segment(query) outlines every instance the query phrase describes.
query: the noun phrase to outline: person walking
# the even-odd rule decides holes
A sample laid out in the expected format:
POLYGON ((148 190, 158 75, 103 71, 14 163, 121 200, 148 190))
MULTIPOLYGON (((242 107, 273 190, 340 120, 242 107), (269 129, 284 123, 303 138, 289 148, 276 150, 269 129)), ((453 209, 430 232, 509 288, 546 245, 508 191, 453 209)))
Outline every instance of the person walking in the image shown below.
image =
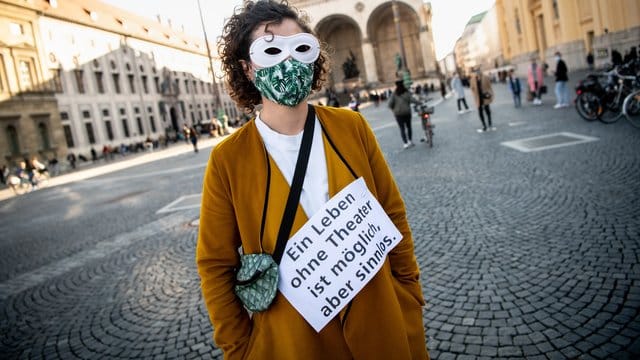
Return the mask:
POLYGON ((197 145, 198 139, 198 135, 196 130, 194 127, 190 127, 189 130, 189 140, 191 143, 193 147, 195 153, 198 153, 198 149, 197 145))
POLYGON ((412 137, 412 129, 411 118, 412 116, 411 103, 417 103, 405 86, 403 80, 399 80, 395 82, 396 87, 394 91, 391 95, 388 102, 388 106, 392 111, 399 127, 401 138, 403 142, 403 150, 413 146, 412 137))
POLYGON ((494 94, 492 89, 491 82, 488 77, 481 72, 480 68, 477 68, 472 76, 470 83, 470 87, 474 97, 474 100, 477 106, 480 120, 482 124, 482 128, 477 130, 478 132, 483 133, 489 129, 495 131, 496 129, 492 124, 490 105, 493 99, 494 94), (485 120, 483 112, 486 113, 487 119, 485 120))
POLYGON ((543 67, 538 64, 536 59, 532 57, 531 63, 528 69, 528 83, 529 89, 533 96, 533 105, 542 105, 541 97, 545 88, 544 83, 544 71, 543 67))
POLYGON ((593 51, 589 51, 586 57, 586 61, 587 63, 589 72, 594 70, 594 56, 592 52, 593 51))
POLYGON ((461 80, 458 73, 456 71, 452 80, 451 86, 456 94, 457 102, 458 114, 462 114, 470 111, 465 99, 464 88, 461 80), (465 110, 463 111, 460 104, 464 104, 465 110))
POLYGON ((521 86, 520 79, 514 75, 514 69, 510 69, 508 73, 507 80, 508 88, 513 97, 514 105, 517 108, 521 107, 521 86))
POLYGON ((556 52, 555 55, 556 64, 555 77, 555 86, 556 104, 554 105, 554 109, 557 109, 569 106, 570 97, 569 92, 567 87, 568 75, 568 69, 565 62, 562 60, 560 52, 556 52))
MULTIPOLYGON (((321 90, 328 73, 329 57, 303 16, 285 2, 269 0, 252 1, 248 0, 226 21, 218 45, 225 83, 238 106, 250 111, 262 103, 261 109, 254 119, 213 148, 204 175, 196 260, 203 297, 213 328, 214 341, 226 360, 248 359, 311 360, 334 359, 429 359, 425 338, 422 311, 424 304, 420 275, 405 207, 398 187, 370 126, 361 113, 345 109, 308 104, 310 92, 321 90), (295 233, 317 212, 323 213, 327 201, 353 182, 363 180, 370 191, 372 205, 377 202, 401 234, 396 247, 388 247, 389 255, 380 257, 379 270, 371 270, 371 278, 342 309, 323 314, 329 322, 317 332, 279 290, 275 290, 263 309, 249 312, 235 289, 238 283, 236 271, 249 267, 248 254, 264 259, 275 252, 279 232, 286 238, 295 233), (293 218, 290 230, 282 221, 293 218), (291 188, 300 189, 298 200, 296 192, 289 194, 291 188), (293 209, 292 213, 283 214, 285 208, 293 209)), ((355 239, 355 231, 336 247, 326 240, 326 250, 318 254, 319 261, 326 260, 325 255, 343 258, 342 251, 357 248, 365 242, 355 239)), ((320 275, 315 294, 324 298, 333 294, 318 294, 328 282, 337 280, 330 273, 320 275)), ((275 273, 295 273, 296 269, 279 267, 275 273)), ((259 278, 262 273, 250 272, 259 278)))

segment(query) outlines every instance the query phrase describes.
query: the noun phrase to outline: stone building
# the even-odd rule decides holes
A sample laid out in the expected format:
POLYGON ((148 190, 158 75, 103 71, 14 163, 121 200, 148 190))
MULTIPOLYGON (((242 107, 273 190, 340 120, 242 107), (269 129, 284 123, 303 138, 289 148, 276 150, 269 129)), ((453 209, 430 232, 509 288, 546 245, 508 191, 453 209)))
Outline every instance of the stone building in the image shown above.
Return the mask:
POLYGON ((394 18, 393 3, 397 4, 398 16, 406 57, 406 65, 413 79, 421 79, 435 76, 436 64, 435 51, 431 26, 431 5, 420 0, 393 1, 385 0, 297 0, 289 3, 303 11, 310 17, 311 26, 321 39, 333 49, 332 60, 332 69, 328 85, 339 89, 351 79, 345 79, 342 66, 353 53, 355 62, 360 72, 358 82, 362 85, 392 84, 397 78, 396 54, 401 54, 394 18))
POLYGON ((87 156, 91 149, 100 152, 104 146, 139 144, 147 139, 156 140, 164 136, 175 136, 184 126, 207 124, 222 108, 231 119, 241 114, 218 81, 214 87, 205 43, 200 39, 192 37, 168 23, 148 19, 108 5, 96 0, 28 0, 2 0, 0 4, 0 21, 8 25, 1 28, 24 33, 18 41, 13 34, 1 34, 0 53, 4 67, 0 79, 10 85, 2 94, 11 106, 0 107, 0 139, 10 141, 0 141, 0 156, 9 161, 18 155, 50 152, 49 156, 65 157, 67 151, 87 156), (28 66, 15 60, 27 59, 28 66), (49 141, 42 140, 46 130, 49 141), (29 82, 31 91, 23 91, 29 82), (25 14, 19 19, 15 14, 25 14))
POLYGON ((42 160, 55 156, 59 153, 67 153, 56 99, 51 85, 46 81, 47 75, 43 66, 44 61, 38 49, 42 46, 37 12, 32 9, 14 6, 5 2, 0 2, 0 164, 14 164, 18 161, 36 156, 42 160))
POLYGON ((474 16, 469 20, 461 36, 456 43, 454 50, 456 55, 457 65, 462 73, 468 74, 472 68, 479 67, 484 71, 489 71, 501 67, 504 63, 498 26, 496 6, 492 6, 490 9, 474 16))
POLYGON ((596 66, 609 62, 611 50, 616 49, 622 54, 631 47, 640 45, 640 2, 636 0, 497 0, 498 22, 505 59, 518 67, 521 73, 532 57, 543 60, 552 65, 555 51, 560 51, 570 70, 587 67, 586 60, 587 53, 592 51, 596 59, 596 66))

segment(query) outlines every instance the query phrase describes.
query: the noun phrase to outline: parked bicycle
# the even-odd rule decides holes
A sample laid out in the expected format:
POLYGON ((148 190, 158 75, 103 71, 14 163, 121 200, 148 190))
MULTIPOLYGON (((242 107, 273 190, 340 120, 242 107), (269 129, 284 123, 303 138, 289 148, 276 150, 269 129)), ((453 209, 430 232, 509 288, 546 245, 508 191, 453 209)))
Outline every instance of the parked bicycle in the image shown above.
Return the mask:
MULTIPOLYGON (((613 68, 605 72, 589 74, 586 78, 579 82, 576 87, 576 95, 575 104, 578 114, 587 121, 592 121, 597 119, 604 123, 609 124, 615 122, 623 116, 625 100, 636 90, 640 88, 637 74, 640 68, 637 60, 613 68)), ((635 104, 631 99, 628 104, 632 109, 628 110, 631 115, 635 114, 633 108, 635 104)))

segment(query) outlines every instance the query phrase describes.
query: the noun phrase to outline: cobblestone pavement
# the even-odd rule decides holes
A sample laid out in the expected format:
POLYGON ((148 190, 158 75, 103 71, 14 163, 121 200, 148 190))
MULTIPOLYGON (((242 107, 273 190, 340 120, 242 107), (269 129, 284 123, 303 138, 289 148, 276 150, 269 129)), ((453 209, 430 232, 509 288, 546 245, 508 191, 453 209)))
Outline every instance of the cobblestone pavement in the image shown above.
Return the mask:
MULTIPOLYGON (((584 122, 572 109, 551 110, 551 95, 545 106, 514 109, 503 86, 497 84, 497 101, 492 107, 496 131, 479 134, 477 112, 457 115, 453 98, 435 107, 435 146, 430 149, 416 141, 416 146, 403 151, 395 123, 386 107, 365 107, 362 111, 371 122, 403 194, 413 231, 427 304, 424 319, 432 359, 470 359, 521 358, 538 359, 609 358, 632 359, 640 357, 640 199, 640 153, 640 132, 622 121, 611 125, 584 122), (503 146, 502 142, 561 132, 596 137, 596 141, 526 153, 503 146)), ((188 224, 197 218, 197 209, 158 214, 155 219, 136 228, 74 249, 44 263, 27 259, 37 265, 17 274, 10 270, 18 259, 4 258, 0 264, 0 288, 0 353, 3 358, 47 358, 82 359, 222 358, 210 339, 212 330, 202 301, 194 260, 197 228, 188 224)), ((21 247, 20 235, 0 219, 2 248, 21 247)), ((39 256, 37 247, 29 247, 35 258, 39 256)))

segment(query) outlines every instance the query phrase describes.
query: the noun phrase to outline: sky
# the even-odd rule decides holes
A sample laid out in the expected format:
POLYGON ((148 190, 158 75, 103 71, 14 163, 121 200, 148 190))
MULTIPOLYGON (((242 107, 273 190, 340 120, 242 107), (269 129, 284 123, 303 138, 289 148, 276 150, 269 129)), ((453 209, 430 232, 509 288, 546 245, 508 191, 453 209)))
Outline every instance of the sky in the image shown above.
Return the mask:
MULTIPOLYGON (((431 0, 432 10, 432 25, 437 59, 440 59, 452 51, 456 41, 462 33, 467 22, 472 16, 491 8, 496 0, 431 0)), ((202 38, 202 30, 198 11, 197 0, 102 0, 102 1, 137 14, 153 19, 159 14, 164 22, 170 18, 174 27, 184 25, 185 32, 193 36, 202 38)), ((200 0, 203 12, 207 34, 210 42, 214 42, 221 33, 225 19, 232 15, 235 7, 242 4, 242 0, 200 0)))

